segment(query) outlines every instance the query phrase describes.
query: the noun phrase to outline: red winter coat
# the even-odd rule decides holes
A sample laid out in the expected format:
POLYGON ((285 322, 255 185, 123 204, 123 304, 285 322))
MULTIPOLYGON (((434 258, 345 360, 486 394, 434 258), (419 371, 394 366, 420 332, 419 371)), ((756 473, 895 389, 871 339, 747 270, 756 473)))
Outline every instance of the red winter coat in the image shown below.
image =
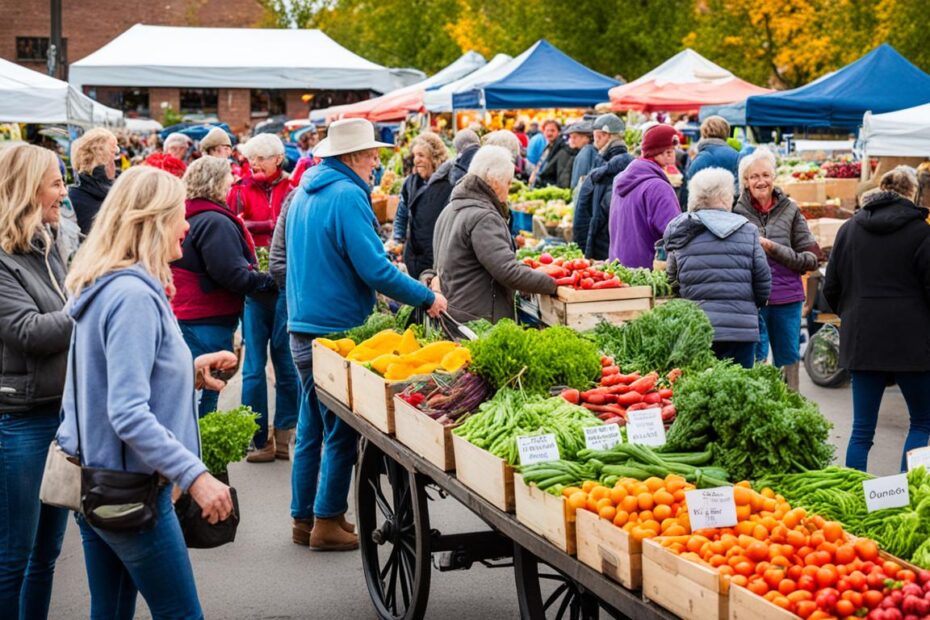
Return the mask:
POLYGON ((278 177, 271 181, 257 180, 253 175, 243 179, 233 185, 227 198, 228 206, 244 220, 247 228, 252 235, 257 247, 269 247, 275 225, 284 201, 291 189, 288 175, 282 170, 278 177))

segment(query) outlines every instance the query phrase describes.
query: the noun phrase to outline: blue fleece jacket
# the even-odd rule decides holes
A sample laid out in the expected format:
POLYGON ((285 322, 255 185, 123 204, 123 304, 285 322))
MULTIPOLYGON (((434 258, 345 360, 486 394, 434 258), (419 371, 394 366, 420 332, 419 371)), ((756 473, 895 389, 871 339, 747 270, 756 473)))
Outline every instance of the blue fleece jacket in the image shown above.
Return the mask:
POLYGON ((377 231, 377 222, 371 206, 368 186, 356 173, 337 159, 330 157, 304 174, 290 207, 286 221, 288 330, 292 332, 317 335, 346 330, 362 324, 373 310, 376 291, 403 303, 415 306, 429 306, 436 297, 428 288, 399 271, 388 259, 377 231))
POLYGON ((200 446, 194 387, 193 360, 160 283, 141 266, 136 266, 108 273, 67 304, 66 309, 75 321, 70 354, 75 357, 76 377, 72 376, 70 363, 63 400, 63 420, 58 432, 59 443, 68 454, 75 454, 77 450, 75 415, 79 414, 82 460, 86 466, 149 473, 156 471, 185 490, 207 469, 199 458, 200 446), (122 457, 123 443, 125 447, 125 468, 122 457))

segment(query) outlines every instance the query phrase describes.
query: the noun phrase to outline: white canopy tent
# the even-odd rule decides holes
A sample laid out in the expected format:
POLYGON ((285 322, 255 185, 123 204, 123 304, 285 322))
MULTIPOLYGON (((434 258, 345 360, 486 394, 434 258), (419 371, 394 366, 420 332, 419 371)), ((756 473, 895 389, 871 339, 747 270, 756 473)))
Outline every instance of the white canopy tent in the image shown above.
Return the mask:
POLYGON ((930 157, 930 103, 919 106, 882 114, 865 113, 859 139, 859 147, 869 156, 930 157))
POLYGON ((69 81, 80 90, 84 85, 199 88, 331 89, 336 90, 358 89, 385 92, 422 80, 425 76, 422 72, 411 69, 390 69, 369 61, 343 47, 319 30, 303 29, 206 28, 154 26, 136 24, 100 49, 70 66, 69 81))
POLYGON ((0 59, 0 122, 67 124, 86 126, 97 125, 119 125, 123 118, 122 112, 106 107, 83 94, 65 82, 2 59, 0 59))
POLYGON ((446 84, 438 89, 427 91, 424 100, 424 105, 428 111, 434 113, 449 112, 453 111, 452 100, 453 93, 470 90, 475 84, 490 82, 507 73, 501 70, 514 58, 505 54, 497 54, 484 65, 465 76, 453 82, 446 84))

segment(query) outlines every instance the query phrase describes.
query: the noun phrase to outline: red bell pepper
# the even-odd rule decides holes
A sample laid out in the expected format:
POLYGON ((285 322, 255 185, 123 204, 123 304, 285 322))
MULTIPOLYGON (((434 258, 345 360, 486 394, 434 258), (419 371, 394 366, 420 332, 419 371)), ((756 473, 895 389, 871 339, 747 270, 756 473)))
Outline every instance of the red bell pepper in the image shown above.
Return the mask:
POLYGON ((606 289, 621 288, 621 283, 618 279, 614 278, 613 279, 603 280, 594 284, 591 288, 597 290, 606 289))

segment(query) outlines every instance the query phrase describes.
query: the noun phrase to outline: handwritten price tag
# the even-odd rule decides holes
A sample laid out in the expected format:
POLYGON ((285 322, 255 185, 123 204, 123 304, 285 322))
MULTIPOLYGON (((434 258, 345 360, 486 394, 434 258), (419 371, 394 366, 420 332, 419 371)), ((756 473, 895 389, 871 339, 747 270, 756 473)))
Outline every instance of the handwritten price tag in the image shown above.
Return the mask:
POLYGON ((622 442, 622 438, 618 424, 606 424, 601 426, 585 427, 584 430, 586 447, 591 450, 609 450, 622 442))
POLYGON ((665 430, 661 415, 661 408, 651 408, 627 412, 627 436, 629 443, 650 446, 663 446, 666 442, 665 430))
POLYGON ((736 525, 737 521, 736 507, 734 498, 733 487, 726 486, 716 488, 692 490, 685 493, 691 527, 692 531, 701 529, 710 528, 730 527, 736 525))
POLYGON ((554 433, 545 435, 527 436, 521 436, 517 437, 518 447, 521 465, 529 465, 560 460, 560 456, 554 433))
POLYGON ((901 474, 863 481, 863 488, 868 512, 891 508, 904 507, 910 504, 907 474, 901 474))
POLYGON ((909 450, 907 454, 907 460, 908 472, 924 465, 930 472, 930 447, 909 450))

